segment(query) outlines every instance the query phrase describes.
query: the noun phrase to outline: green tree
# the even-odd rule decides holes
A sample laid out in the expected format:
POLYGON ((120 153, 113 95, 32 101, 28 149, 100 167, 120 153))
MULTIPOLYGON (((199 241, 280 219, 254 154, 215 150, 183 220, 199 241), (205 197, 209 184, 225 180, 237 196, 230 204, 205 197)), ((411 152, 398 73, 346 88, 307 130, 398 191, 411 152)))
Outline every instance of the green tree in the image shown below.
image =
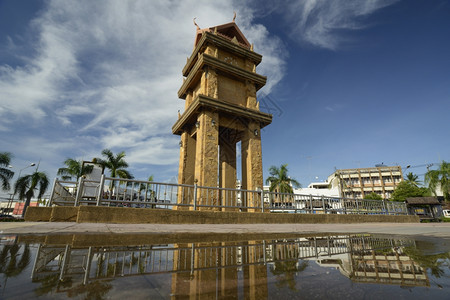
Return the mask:
POLYGON ((380 195, 374 192, 372 192, 372 193, 364 195, 364 199, 373 200, 383 200, 383 197, 380 195))
POLYGON ((442 161, 437 170, 429 170, 425 175, 425 184, 427 184, 430 191, 437 197, 437 189, 440 188, 446 201, 450 201, 450 163, 442 161))
POLYGON ((102 166, 110 170, 110 177, 117 177, 121 178, 130 179, 134 177, 125 169, 128 168, 128 163, 123 159, 126 155, 124 151, 121 152, 116 155, 114 155, 112 151, 108 149, 103 149, 102 154, 106 159, 96 158, 96 162, 102 166))
POLYGON ((91 173, 93 169, 93 165, 83 165, 83 164, 82 160, 76 160, 71 158, 67 158, 63 163, 67 166, 62 168, 58 169, 57 175, 60 176, 64 180, 69 180, 75 177, 77 182, 81 176, 86 175, 91 173))
POLYGON ((270 166, 269 171, 270 176, 266 180, 266 184, 270 184, 269 191, 275 191, 281 193, 293 193, 293 187, 301 187, 301 185, 298 181, 294 179, 289 177, 288 174, 287 164, 283 164, 279 169, 275 166, 270 166))
POLYGON ((394 191, 390 200, 395 201, 404 201, 407 199, 405 198, 414 197, 420 197, 427 196, 428 192, 426 188, 422 188, 418 187, 412 183, 407 181, 401 181, 397 186, 394 191))
POLYGON ((14 187, 14 194, 18 194, 20 200, 26 199, 23 211, 22 216, 24 216, 27 208, 30 204, 31 198, 35 196, 35 190, 39 190, 37 198, 39 199, 43 196, 47 189, 49 184, 48 178, 45 172, 39 172, 37 168, 34 173, 30 175, 26 175, 19 178, 17 180, 14 187))
POLYGON ((410 173, 406 174, 405 181, 410 183, 416 186, 417 186, 421 183, 420 182, 418 175, 411 173, 413 172, 408 172, 410 173))
POLYGON ((10 181, 13 177, 14 176, 14 172, 8 169, 12 157, 11 153, 7 152, 0 152, 0 179, 3 191, 8 191, 10 188, 10 181))

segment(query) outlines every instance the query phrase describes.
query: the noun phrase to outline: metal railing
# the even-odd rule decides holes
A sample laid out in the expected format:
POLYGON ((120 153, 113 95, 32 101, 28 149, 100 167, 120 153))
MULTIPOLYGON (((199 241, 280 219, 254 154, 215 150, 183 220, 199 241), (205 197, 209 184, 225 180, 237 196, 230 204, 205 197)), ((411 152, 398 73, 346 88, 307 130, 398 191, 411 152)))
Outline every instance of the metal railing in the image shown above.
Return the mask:
POLYGON ((77 182, 73 181, 67 181, 55 179, 53 185, 52 191, 50 197, 49 205, 59 205, 63 206, 68 205, 72 205, 75 203, 77 184, 77 182))
POLYGON ((119 207, 150 208, 157 208, 187 210, 245 211, 254 212, 285 212, 315 214, 353 214, 376 215, 408 215, 406 203, 381 200, 373 200, 281 193, 272 192, 261 190, 250 190, 200 186, 196 184, 192 185, 155 182, 131 179, 114 178, 103 175, 100 181, 94 181, 81 178, 78 182, 72 181, 63 181, 55 180, 49 205, 69 205, 73 206, 88 205, 119 207))
POLYGON ((270 202, 272 211, 284 212, 288 212, 292 211, 297 213, 328 214, 364 214, 368 215, 373 214, 385 214, 392 215, 407 214, 406 204, 402 202, 395 202, 383 200, 376 200, 349 198, 332 197, 283 193, 265 192, 265 202, 270 202))

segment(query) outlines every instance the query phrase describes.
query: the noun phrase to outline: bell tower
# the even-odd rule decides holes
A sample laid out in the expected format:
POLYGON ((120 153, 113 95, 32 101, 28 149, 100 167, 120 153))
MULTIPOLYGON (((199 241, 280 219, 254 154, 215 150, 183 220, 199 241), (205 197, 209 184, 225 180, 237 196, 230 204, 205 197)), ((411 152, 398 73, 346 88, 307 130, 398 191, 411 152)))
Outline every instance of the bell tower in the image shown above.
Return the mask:
MULTIPOLYGON (((183 83, 178 92, 178 97, 185 100, 185 109, 171 129, 173 133, 181 136, 178 183, 192 185, 196 182, 199 186, 229 188, 236 188, 236 143, 241 142, 242 189, 254 190, 263 188, 263 179, 261 145, 261 129, 271 123, 272 115, 260 112, 255 93, 266 84, 266 77, 256 73, 256 66, 262 61, 262 56, 253 51, 253 47, 247 40, 234 21, 229 23, 204 29, 197 27, 194 49, 182 71, 183 83)), ((217 197, 213 200, 213 205, 235 206, 235 195, 233 199, 227 197, 227 204, 217 197)), ((258 206, 256 198, 246 200, 248 206, 258 206)), ((190 204, 182 196, 178 196, 178 203, 190 204)), ((199 209, 213 209, 207 206, 199 209)), ((223 207, 222 210, 235 210, 223 207)))

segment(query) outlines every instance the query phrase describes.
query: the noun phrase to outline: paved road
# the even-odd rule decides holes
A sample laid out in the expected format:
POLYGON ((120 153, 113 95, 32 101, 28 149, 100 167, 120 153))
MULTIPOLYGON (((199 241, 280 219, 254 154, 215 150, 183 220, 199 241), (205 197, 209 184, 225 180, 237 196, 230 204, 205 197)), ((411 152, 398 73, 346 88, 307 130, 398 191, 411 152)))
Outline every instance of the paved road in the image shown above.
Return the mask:
POLYGON ((250 233, 256 234, 267 233, 296 233, 300 234, 315 233, 359 233, 382 234, 410 236, 436 237, 450 239, 450 223, 373 223, 351 224, 207 224, 203 225, 199 224, 110 224, 88 223, 44 222, 0 222, 0 234, 57 234, 80 233, 107 233, 120 234, 143 233, 165 234, 176 233, 216 233, 220 234, 235 233, 241 234, 250 233))

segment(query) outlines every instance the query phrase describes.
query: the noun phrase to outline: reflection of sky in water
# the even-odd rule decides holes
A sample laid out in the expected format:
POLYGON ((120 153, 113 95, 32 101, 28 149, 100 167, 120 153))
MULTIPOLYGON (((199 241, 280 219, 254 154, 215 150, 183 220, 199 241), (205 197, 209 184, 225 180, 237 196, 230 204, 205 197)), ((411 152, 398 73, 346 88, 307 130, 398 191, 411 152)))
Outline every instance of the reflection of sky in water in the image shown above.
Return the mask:
POLYGON ((144 236, 123 236, 123 242, 102 240, 102 236, 68 236, 2 237, 0 244, 0 299, 50 298, 101 299, 160 299, 192 297, 223 298, 236 298, 245 299, 251 297, 258 299, 288 298, 299 299, 341 299, 345 298, 360 299, 421 299, 425 297, 436 299, 450 299, 450 250, 438 245, 440 240, 429 242, 374 236, 352 234, 315 237, 283 238, 248 241, 226 238, 226 242, 185 241, 175 245, 168 237, 163 241, 172 243, 148 243, 144 236), (72 240, 66 245, 68 237, 72 240))

